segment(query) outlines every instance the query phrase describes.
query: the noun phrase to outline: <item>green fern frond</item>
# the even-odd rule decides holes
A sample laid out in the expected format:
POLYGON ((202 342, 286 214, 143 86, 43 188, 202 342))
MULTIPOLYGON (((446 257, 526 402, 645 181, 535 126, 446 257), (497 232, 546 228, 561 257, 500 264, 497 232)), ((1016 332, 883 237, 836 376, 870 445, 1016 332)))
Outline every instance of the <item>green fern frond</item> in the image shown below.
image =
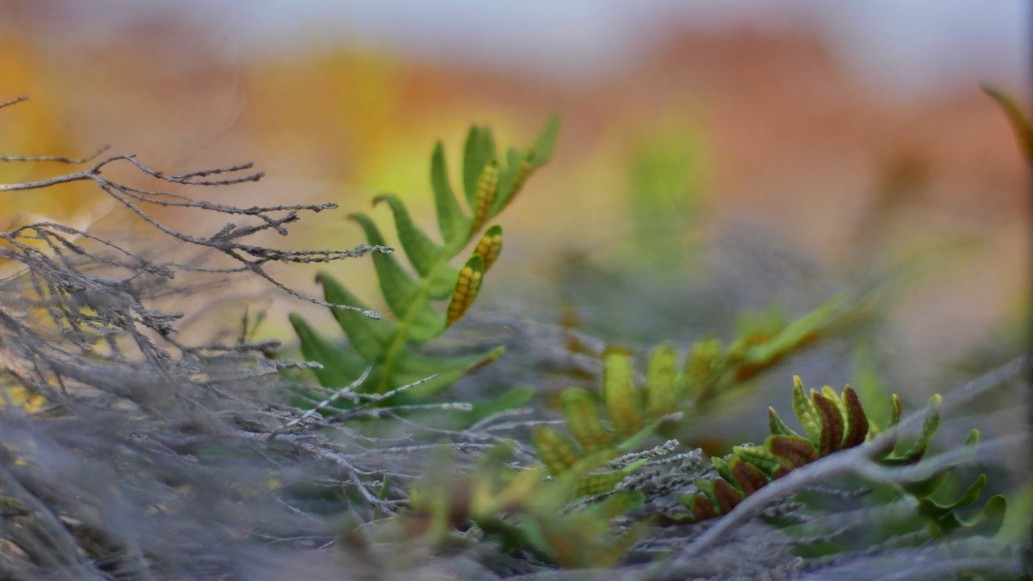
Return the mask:
MULTIPOLYGON (((800 436, 781 419, 773 408, 769 408, 769 435, 762 446, 733 446, 733 454, 727 459, 713 458, 712 462, 721 480, 748 496, 772 480, 800 467, 841 450, 856 447, 869 437, 869 421, 854 390, 847 385, 839 395, 828 386, 807 393, 800 376, 793 376, 792 409, 807 436, 800 436)), ((697 493, 684 495, 679 500, 691 511, 694 521, 704 514, 711 519, 725 513, 720 504, 714 502, 712 481, 705 480, 697 493)), ((934 428, 919 440, 928 443, 934 428)))
MULTIPOLYGON (((417 226, 400 198, 387 194, 375 197, 374 205, 386 204, 392 214, 400 246, 409 265, 405 266, 394 253, 376 253, 373 258, 380 291, 392 316, 375 322, 356 310, 333 309, 333 314, 348 340, 348 346, 340 346, 318 335, 303 317, 292 313, 290 320, 300 340, 303 357, 324 365, 315 375, 323 386, 341 387, 371 365, 373 369, 363 390, 383 394, 431 375, 437 375, 409 393, 416 395, 433 393, 450 385, 468 372, 500 355, 501 348, 473 356, 448 358, 423 356, 413 348, 437 338, 467 312, 480 291, 484 275, 495 262, 502 248, 502 228, 497 224, 484 228, 516 195, 530 174, 550 159, 559 127, 557 118, 551 118, 532 148, 522 151, 511 150, 505 162, 498 157, 490 128, 473 126, 467 135, 462 170, 462 185, 466 210, 461 207, 450 185, 443 146, 439 141, 431 157, 430 181, 434 197, 440 243, 417 226), (460 269, 451 262, 472 243, 475 249, 460 269), (434 303, 448 301, 443 313, 434 303)), ((327 272, 317 276, 327 302, 370 310, 368 306, 327 272)), ((349 216, 362 228, 369 243, 386 247, 386 241, 376 222, 364 213, 349 216)))
MULTIPOLYGON (((673 345, 661 344, 649 352, 645 384, 636 385, 632 356, 619 349, 610 348, 604 353, 602 386, 598 395, 580 388, 569 388, 561 394, 562 408, 568 430, 581 449, 563 449, 564 456, 570 452, 590 454, 609 449, 631 452, 656 430, 660 423, 678 413, 697 408, 715 396, 755 375, 822 334, 845 315, 842 298, 836 298, 795 320, 777 327, 766 326, 762 337, 749 328, 726 349, 719 340, 703 338, 693 344, 683 365, 679 365, 677 351, 673 345)), ((539 455, 555 475, 563 471, 563 463, 557 460, 558 449, 552 443, 559 433, 549 430, 534 439, 539 455)), ((797 397, 811 420, 803 425, 817 443, 820 435, 816 405, 804 395, 801 386, 797 397)), ((772 415, 773 433, 794 434, 776 415, 772 415)), ((843 423, 834 436, 836 449, 844 443, 850 423, 843 423)), ((850 405, 836 397, 827 404, 843 414, 850 405)), ((778 461, 773 459, 768 475, 778 467, 778 461)))

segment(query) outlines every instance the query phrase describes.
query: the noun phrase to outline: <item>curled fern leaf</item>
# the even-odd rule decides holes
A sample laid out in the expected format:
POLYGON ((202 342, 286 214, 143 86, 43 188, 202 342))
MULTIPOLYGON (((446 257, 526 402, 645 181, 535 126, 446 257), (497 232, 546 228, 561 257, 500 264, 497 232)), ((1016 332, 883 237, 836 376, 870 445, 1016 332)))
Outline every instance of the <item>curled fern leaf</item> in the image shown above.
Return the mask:
MULTIPOLYGON (((762 446, 737 446, 730 457, 711 459, 718 477, 696 479, 696 492, 680 495, 679 500, 690 513, 676 521, 696 521, 719 517, 772 480, 828 455, 860 445, 881 430, 872 425, 855 391, 847 385, 840 395, 827 386, 818 391, 810 390, 809 398, 799 377, 794 377, 793 410, 808 437, 802 437, 790 428, 773 409, 769 408, 769 435, 762 446)), ((982 475, 952 500, 939 498, 945 495, 949 466, 921 482, 911 482, 900 487, 916 502, 918 514, 924 517, 926 530, 935 536, 945 534, 959 528, 967 528, 978 534, 993 534, 1003 519, 1004 497, 993 497, 985 505, 982 513, 968 522, 957 516, 955 510, 975 503, 987 479, 982 475)), ((895 440, 881 451, 879 461, 889 466, 919 462, 939 426, 939 394, 931 398, 921 435, 904 452, 894 453, 895 440)), ((892 395, 892 424, 883 428, 888 429, 899 423, 900 411, 899 397, 892 395)), ((979 440, 979 431, 973 430, 965 444, 973 452, 979 440)))

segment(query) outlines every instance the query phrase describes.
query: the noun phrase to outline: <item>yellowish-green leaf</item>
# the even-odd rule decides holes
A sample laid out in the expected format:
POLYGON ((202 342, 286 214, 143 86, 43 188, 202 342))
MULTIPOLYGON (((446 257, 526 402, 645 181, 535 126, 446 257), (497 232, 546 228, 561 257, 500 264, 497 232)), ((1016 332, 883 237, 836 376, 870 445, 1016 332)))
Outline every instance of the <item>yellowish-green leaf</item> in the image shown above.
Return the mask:
POLYGON ((473 207, 473 218, 469 235, 471 238, 477 234, 491 216, 497 193, 499 174, 499 166, 495 160, 491 160, 485 165, 477 183, 473 207))
POLYGON ((677 353, 673 345, 663 344, 653 349, 650 355, 647 369, 646 402, 646 408, 650 416, 655 418, 676 411, 680 401, 681 395, 677 379, 677 353))
POLYGON ((552 115, 546 122, 545 126, 537 138, 532 148, 533 154, 532 163, 535 168, 540 167, 547 163, 552 157, 558 135, 561 125, 560 119, 558 115, 552 115))
POLYGON ((821 423, 817 411, 805 392, 802 380, 799 376, 793 376, 794 387, 792 398, 792 405, 794 412, 811 442, 818 446, 821 441, 821 423))
POLYGON ((593 453, 603 449, 611 444, 612 438, 609 432, 603 425, 599 410, 599 401, 595 395, 585 390, 578 388, 569 388, 562 393, 561 398, 568 429, 586 453, 593 453))
MULTIPOLYGON (((380 357, 392 337, 399 330, 396 322, 389 320, 374 321, 357 311, 349 309, 334 309, 333 313, 341 329, 345 332, 352 347, 367 361, 373 361, 380 357)), ((348 305, 367 310, 366 305, 329 274, 321 271, 316 280, 323 286, 325 300, 330 303, 348 305)))
POLYGON ((769 406, 769 430, 771 434, 784 435, 799 436, 796 432, 789 427, 778 415, 774 408, 769 406))
POLYGON ((778 467, 783 464, 780 459, 764 447, 758 446, 733 446, 733 453, 742 459, 758 468, 763 472, 769 475, 773 474, 778 467))
POLYGON ((603 401, 610 419, 617 430, 625 436, 636 433, 642 428, 644 416, 639 395, 633 384, 633 373, 631 357, 616 350, 609 350, 604 357, 603 386, 603 401))
POLYGON ((566 437, 550 427, 539 425, 534 428, 532 440, 539 457, 553 475, 559 475, 574 465, 579 457, 572 444, 566 437))
POLYGON ((720 339, 699 339, 693 344, 685 365, 683 387, 685 394, 694 399, 698 399, 713 383, 721 362, 722 352, 722 344, 720 339))
POLYGON ((603 494, 612 490, 626 475, 623 471, 615 470, 584 476, 578 479, 576 494, 579 496, 593 496, 603 494))
POLYGON ((911 461, 919 459, 923 456, 932 438, 939 427, 940 417, 940 407, 942 398, 939 394, 935 394, 929 399, 928 409, 919 439, 910 446, 904 453, 899 455, 899 458, 905 461, 911 461))

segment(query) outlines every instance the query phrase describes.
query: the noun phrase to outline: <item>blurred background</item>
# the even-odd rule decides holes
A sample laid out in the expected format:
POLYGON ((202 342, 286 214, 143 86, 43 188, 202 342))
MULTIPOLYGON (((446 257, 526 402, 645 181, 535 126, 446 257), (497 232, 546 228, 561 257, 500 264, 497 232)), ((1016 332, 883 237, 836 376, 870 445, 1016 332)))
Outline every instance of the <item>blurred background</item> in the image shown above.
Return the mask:
MULTIPOLYGON (((482 292, 479 312, 573 325, 609 341, 638 348, 669 339, 684 344, 704 332, 727 336, 735 312, 773 308, 797 316, 841 291, 865 293, 891 289, 882 307, 883 325, 870 341, 886 363, 931 392, 944 367, 1004 360, 1022 347, 1028 314, 1030 176, 1003 114, 979 86, 988 82, 1029 103, 1029 5, 1017 0, 987 2, 870 0, 853 2, 738 0, 415 2, 368 0, 181 0, 176 2, 0 0, 0 100, 27 94, 32 100, 0 114, 0 152, 81 156, 106 143, 170 173, 251 160, 268 175, 260 184, 210 192, 221 202, 337 202, 343 211, 309 217, 291 232, 290 247, 346 248, 365 241, 345 213, 368 210, 387 224, 386 209, 369 210, 372 195, 389 190, 403 197, 424 223, 433 223, 428 182, 429 151, 441 137, 455 173, 469 123, 489 124, 501 145, 528 145, 550 112, 561 114, 564 125, 555 156, 501 218, 506 230, 506 251, 482 292)), ((158 239, 148 225, 130 220, 95 189, 67 187, 44 194, 2 198, 8 224, 41 213, 145 240, 158 239)), ((289 339, 285 313, 306 306, 257 285, 243 293, 271 310, 263 333, 289 339)), ((329 267, 376 304, 375 280, 366 260, 329 267)), ((843 384, 857 373, 826 357, 812 361, 807 384, 843 384)), ((163 212, 163 218, 199 236, 219 228, 194 214, 163 212)), ((0 166, 4 183, 44 175, 54 168, 0 166)), ((315 294, 314 268, 286 272, 295 288, 315 294)), ((239 320, 240 309, 226 309, 226 321, 239 320)))

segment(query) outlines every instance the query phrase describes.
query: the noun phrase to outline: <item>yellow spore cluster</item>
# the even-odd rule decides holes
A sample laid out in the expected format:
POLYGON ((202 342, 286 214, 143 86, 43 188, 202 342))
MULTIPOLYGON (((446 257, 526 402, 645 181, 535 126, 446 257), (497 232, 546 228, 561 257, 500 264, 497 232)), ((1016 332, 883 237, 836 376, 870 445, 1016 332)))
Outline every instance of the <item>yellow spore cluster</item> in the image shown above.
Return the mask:
POLYGON ((490 229, 481 239, 478 243, 475 249, 475 253, 481 257, 483 261, 486 272, 498 258, 502 244, 502 235, 500 229, 497 233, 493 233, 490 229))
POLYGON ((459 276, 447 313, 447 326, 450 326, 463 316, 473 302, 476 296, 480 286, 483 274, 468 266, 461 270, 459 276))

